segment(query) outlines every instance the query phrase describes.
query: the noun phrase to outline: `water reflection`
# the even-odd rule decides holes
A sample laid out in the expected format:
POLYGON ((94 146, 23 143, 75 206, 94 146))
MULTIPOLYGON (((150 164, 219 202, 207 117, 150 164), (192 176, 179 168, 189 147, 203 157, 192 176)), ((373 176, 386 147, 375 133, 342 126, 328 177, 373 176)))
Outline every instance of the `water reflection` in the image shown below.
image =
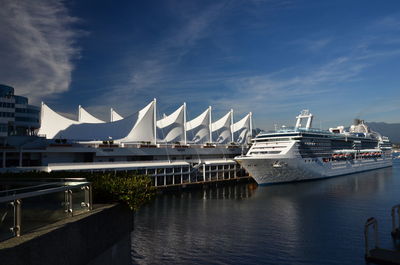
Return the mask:
POLYGON ((258 186, 254 183, 250 183, 252 184, 242 185, 231 185, 223 187, 218 187, 207 189, 202 190, 204 200, 211 200, 216 199, 220 200, 227 199, 234 199, 239 200, 246 199, 252 196, 255 192, 258 186))
POLYGON ((392 245, 388 235, 390 228, 390 207, 399 202, 398 193, 400 186, 399 164, 394 167, 324 180, 266 186, 258 186, 254 184, 243 184, 158 196, 153 203, 142 208, 135 216, 135 229, 132 235, 132 259, 135 264, 202 264, 207 263, 234 264, 363 264, 363 224, 370 215, 379 218, 382 234, 386 233, 388 240, 382 244, 392 245))

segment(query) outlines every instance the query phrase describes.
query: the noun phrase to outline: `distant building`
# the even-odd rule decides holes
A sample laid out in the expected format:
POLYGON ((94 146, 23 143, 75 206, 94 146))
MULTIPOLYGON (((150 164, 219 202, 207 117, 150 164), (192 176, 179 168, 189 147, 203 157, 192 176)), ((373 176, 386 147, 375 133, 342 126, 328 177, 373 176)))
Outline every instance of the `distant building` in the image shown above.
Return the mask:
POLYGON ((28 98, 21 96, 14 95, 14 88, 10 86, 0 84, 0 137, 15 136, 19 136, 34 135, 35 131, 40 128, 40 108, 36 106, 28 105, 28 98))

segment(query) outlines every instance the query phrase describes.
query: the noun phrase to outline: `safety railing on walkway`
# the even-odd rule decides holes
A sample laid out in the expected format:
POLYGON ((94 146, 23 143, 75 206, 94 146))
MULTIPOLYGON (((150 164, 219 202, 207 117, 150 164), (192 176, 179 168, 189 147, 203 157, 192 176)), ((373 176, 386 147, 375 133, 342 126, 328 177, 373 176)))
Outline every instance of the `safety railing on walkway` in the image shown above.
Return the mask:
POLYGON ((68 217, 85 212, 90 211, 92 207, 92 194, 91 183, 84 181, 78 182, 62 182, 42 183, 37 185, 5 190, 0 192, 0 242, 12 237, 19 236, 26 233, 68 217))
MULTIPOLYGON (((365 244, 365 257, 367 261, 379 264, 400 264, 400 251, 397 249, 388 249, 379 247, 378 236, 378 222, 373 216, 366 221, 364 228, 365 244), (373 238, 374 242, 374 246, 370 248, 369 243, 370 240, 369 235, 369 231, 371 227, 374 233, 374 237, 373 238)), ((400 205, 393 206, 391 211, 392 221, 392 231, 391 233, 393 237, 395 242, 398 237, 399 231, 400 221, 399 222, 399 225, 396 225, 396 214, 399 220, 400 220, 400 209, 400 205)))
POLYGON ((400 234, 400 204, 393 206, 391 211, 392 223, 392 231, 391 233, 394 238, 399 238, 400 234), (397 225, 396 222, 396 218, 397 220, 397 225), (396 217, 397 214, 397 219, 396 217))
POLYGON ((365 255, 366 257, 370 257, 371 255, 371 250, 369 246, 369 240, 370 242, 369 235, 369 228, 372 227, 374 234, 374 249, 378 249, 379 248, 378 233, 378 225, 377 221, 373 216, 366 221, 364 228, 365 246, 365 255))

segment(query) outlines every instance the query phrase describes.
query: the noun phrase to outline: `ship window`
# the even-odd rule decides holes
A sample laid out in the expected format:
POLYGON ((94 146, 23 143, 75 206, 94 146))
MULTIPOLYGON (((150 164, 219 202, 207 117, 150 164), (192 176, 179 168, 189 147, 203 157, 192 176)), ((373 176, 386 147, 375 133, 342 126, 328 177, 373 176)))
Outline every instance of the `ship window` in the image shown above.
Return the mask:
POLYGON ((274 154, 278 154, 282 152, 280 151, 270 151, 267 153, 274 154))
POLYGON ((254 147, 253 150, 257 150, 270 149, 282 148, 286 148, 288 146, 272 146, 260 147, 256 146, 258 147, 254 147))
POLYGON ((292 139, 290 138, 272 138, 268 139, 256 140, 256 142, 269 142, 284 141, 289 141, 292 139))

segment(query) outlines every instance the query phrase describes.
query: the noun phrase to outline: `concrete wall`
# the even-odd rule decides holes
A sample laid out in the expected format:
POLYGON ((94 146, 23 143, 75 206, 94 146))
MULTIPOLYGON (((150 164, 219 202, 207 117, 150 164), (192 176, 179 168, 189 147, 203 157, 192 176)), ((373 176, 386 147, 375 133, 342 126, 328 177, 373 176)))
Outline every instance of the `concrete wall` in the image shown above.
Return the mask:
POLYGON ((36 232, 28 234, 0 243, 0 264, 27 265, 57 264, 58 265, 85 265, 94 260, 116 244, 123 238, 130 238, 130 234, 133 229, 134 215, 127 207, 120 205, 109 205, 94 210, 90 213, 73 217, 43 228, 36 232))

